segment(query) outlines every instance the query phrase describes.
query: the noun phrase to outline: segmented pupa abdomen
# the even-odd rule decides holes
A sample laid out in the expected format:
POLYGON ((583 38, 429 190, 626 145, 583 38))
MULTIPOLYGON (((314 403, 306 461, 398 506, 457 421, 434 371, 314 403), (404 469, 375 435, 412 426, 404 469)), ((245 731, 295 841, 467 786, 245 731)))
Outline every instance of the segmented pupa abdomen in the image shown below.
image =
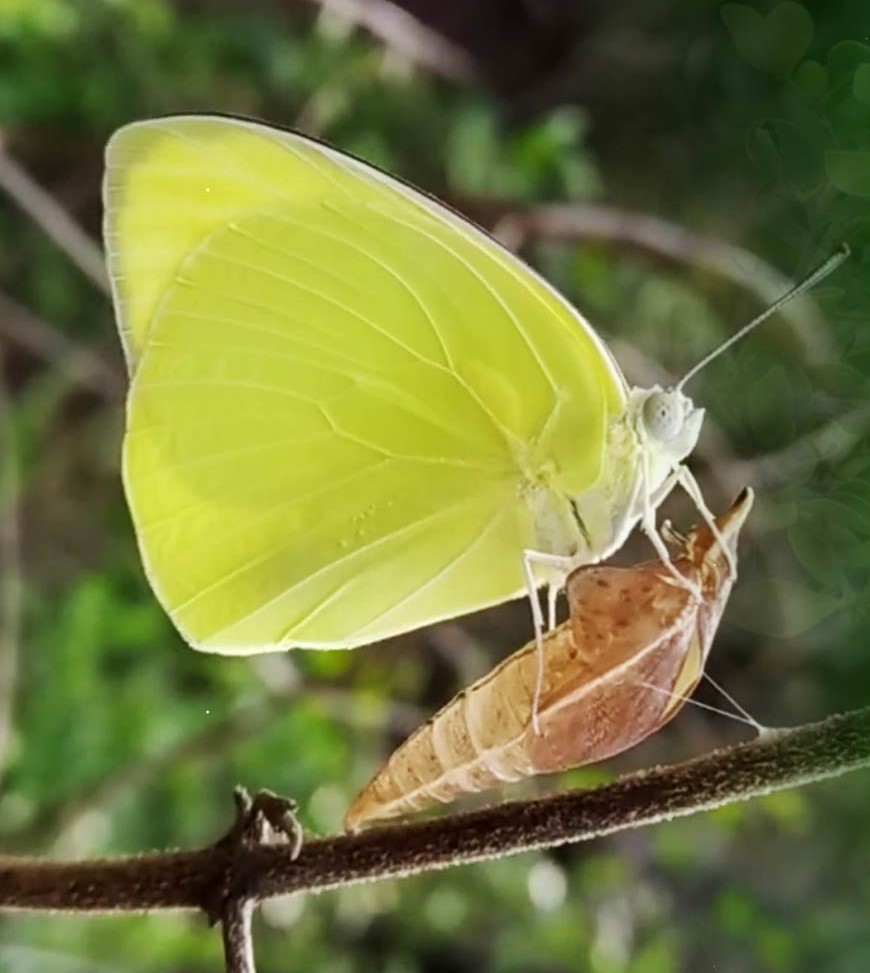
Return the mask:
MULTIPOLYGON (((682 555, 674 565, 700 589, 700 602, 658 561, 629 568, 584 567, 574 573, 567 584, 571 618, 545 636, 537 733, 532 724, 532 704, 538 664, 537 646, 533 640, 455 698, 402 744, 348 809, 345 825, 352 831, 374 820, 401 815, 530 775, 563 770, 600 760, 633 746, 671 719, 700 679, 704 663, 732 585, 726 560, 708 528, 698 528, 681 542, 682 555)), ((748 492, 716 523, 733 552, 737 535, 753 499, 748 492)))
MULTIPOLYGON (((533 640, 445 706, 401 746, 352 805, 346 817, 347 827, 355 828, 368 821, 405 814, 535 774, 563 770, 606 757, 631 745, 653 730, 670 702, 668 695, 643 689, 643 683, 670 688, 676 681, 694 628, 676 624, 689 602, 687 591, 669 585, 637 584, 646 574, 640 570, 593 568, 585 572, 582 616, 551 631, 544 638, 543 683, 538 712, 539 734, 532 727, 532 705, 538 662, 537 648, 533 640)), ((653 578, 663 569, 657 562, 652 568, 653 578)))
MULTIPOLYGON (((522 743, 530 721, 537 663, 535 654, 522 651, 511 656, 467 690, 462 691, 409 737, 393 754, 371 782, 358 796, 346 814, 346 826, 352 831, 368 820, 398 816, 441 802, 448 802, 461 795, 476 792, 535 773, 529 758, 523 751, 522 743)), ((558 652, 571 636, 565 625, 544 636, 546 653, 558 652)))

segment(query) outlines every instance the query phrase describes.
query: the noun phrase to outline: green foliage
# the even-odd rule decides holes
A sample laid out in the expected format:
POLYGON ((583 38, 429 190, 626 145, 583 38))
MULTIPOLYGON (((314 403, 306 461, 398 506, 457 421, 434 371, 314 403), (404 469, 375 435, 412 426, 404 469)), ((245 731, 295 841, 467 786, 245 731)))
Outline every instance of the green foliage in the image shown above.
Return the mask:
POLYGON ((814 28, 811 16, 801 4, 792 2, 784 2, 777 5, 765 17, 749 5, 728 3, 722 7, 722 17, 741 56, 754 68, 776 75, 784 76, 790 73, 806 52, 813 38, 814 28))
MULTIPOLYGON (((0 0, 0 120, 4 146, 93 234, 98 233, 100 153, 109 131, 134 118, 182 109, 235 112, 300 126, 450 199, 502 198, 522 204, 602 197, 744 245, 796 277, 847 238, 855 256, 814 298, 822 313, 800 333, 781 318, 723 357, 690 389, 718 433, 695 463, 712 506, 721 506, 739 474, 760 488, 742 552, 741 579, 712 657, 713 674, 764 721, 791 724, 866 700, 870 683, 870 451, 867 440, 870 282, 870 51, 859 4, 702 4, 663 0, 653 22, 640 2, 602 25, 601 49, 623 50, 620 72, 574 87, 584 64, 569 65, 548 88, 509 105, 478 83, 449 82, 413 69, 371 37, 306 4, 171 3, 166 0, 0 0), (647 50, 668 65, 654 85, 643 72, 647 50), (610 89, 629 92, 615 109, 610 89)), ((75 382, 64 353, 38 353, 6 335, 4 312, 0 340, 14 426, 25 593, 13 745, 1 756, 0 833, 5 851, 92 855, 213 841, 229 823, 231 785, 267 786, 298 798, 307 828, 334 831, 351 796, 407 731, 528 635, 528 608, 522 603, 366 650, 244 660, 201 656, 182 646, 148 590, 125 509, 118 472, 122 402, 75 382)), ((691 970, 851 973, 868 967, 867 780, 856 778, 592 844, 405 880, 268 903, 257 923, 259 969, 269 971, 588 971, 592 973, 674 973, 691 970)), ((757 301, 709 274, 653 264, 625 248, 540 240, 524 252, 605 331, 676 376, 757 311, 757 301)), ((206 973, 220 967, 218 937, 196 916, 79 919, 10 916, 0 919, 0 970, 206 973)), ((12 202, 0 196, 0 291, 19 302, 74 344, 120 368, 108 302, 12 202)), ((511 796, 595 782, 622 770, 695 754, 729 739, 725 721, 689 710, 673 725, 618 762, 511 789, 511 796)), ((678 499, 666 513, 682 525, 693 515, 678 499)), ((648 381, 641 364, 625 359, 630 379, 648 381)), ((625 557, 650 557, 639 543, 625 557)))

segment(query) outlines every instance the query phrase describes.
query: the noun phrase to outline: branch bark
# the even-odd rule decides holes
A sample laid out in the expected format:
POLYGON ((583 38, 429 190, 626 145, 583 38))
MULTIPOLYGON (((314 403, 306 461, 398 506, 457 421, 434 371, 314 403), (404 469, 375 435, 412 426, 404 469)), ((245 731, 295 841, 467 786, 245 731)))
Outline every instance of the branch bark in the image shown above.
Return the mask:
POLYGON ((91 862, 48 862, 31 859, 0 858, 0 908, 89 912, 108 912, 195 908, 207 910, 232 869, 238 899, 255 901, 290 892, 326 889, 361 882, 408 875, 591 838, 695 813, 783 789, 833 777, 870 765, 870 711, 869 707, 792 729, 772 731, 751 742, 718 751, 681 764, 632 774, 599 788, 565 793, 534 801, 506 803, 486 809, 430 821, 399 824, 363 832, 307 841, 296 860, 292 848, 267 845, 238 849, 223 843, 198 851, 173 851, 91 862))
POLYGON ((7 154, 0 142, 0 188, 23 210, 91 281, 102 292, 109 296, 110 290, 101 249, 57 201, 54 197, 35 181, 26 170, 7 154))
POLYGON ((320 7, 369 32, 385 46, 410 62, 450 79, 467 81, 475 75, 472 58, 463 50, 392 0, 309 0, 320 7))
POLYGON ((255 904, 250 900, 230 899, 225 907, 221 921, 222 937, 224 949, 226 973, 255 973, 251 924, 255 904))
POLYGON ((78 343, 65 336, 60 330, 5 294, 0 291, 0 338, 12 342, 66 375, 68 381, 112 401, 123 399, 128 384, 120 356, 115 354, 117 365, 108 357, 82 343, 78 343))
POLYGON ((7 391, 4 372, 4 357, 0 346, 0 781, 5 775, 8 752, 13 733, 16 691, 18 682, 23 591, 19 514, 19 476, 16 437, 11 397, 7 391))

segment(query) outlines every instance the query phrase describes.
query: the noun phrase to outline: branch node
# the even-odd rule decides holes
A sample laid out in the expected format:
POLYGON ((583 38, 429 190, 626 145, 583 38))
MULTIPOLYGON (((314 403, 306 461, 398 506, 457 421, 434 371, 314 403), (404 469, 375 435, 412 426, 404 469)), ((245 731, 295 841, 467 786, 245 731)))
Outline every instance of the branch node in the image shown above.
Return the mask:
POLYGON ((245 867, 245 853, 260 846, 286 843, 290 845, 290 859, 295 860, 300 854, 305 834, 296 816, 298 805, 293 799, 279 796, 268 790, 260 790, 252 797, 244 786, 234 788, 235 820, 227 833, 214 844, 215 850, 225 854, 227 862, 222 881, 203 907, 211 925, 222 922, 232 902, 244 902, 250 899, 247 871, 245 867))

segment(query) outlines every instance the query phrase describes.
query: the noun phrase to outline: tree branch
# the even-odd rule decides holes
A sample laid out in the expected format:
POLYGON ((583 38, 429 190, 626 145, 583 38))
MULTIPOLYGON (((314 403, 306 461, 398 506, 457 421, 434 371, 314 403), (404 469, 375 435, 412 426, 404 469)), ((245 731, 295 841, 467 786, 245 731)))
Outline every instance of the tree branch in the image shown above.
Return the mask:
POLYGON ((388 49, 395 52, 412 63, 454 80, 467 80, 474 76, 473 62, 470 55, 396 3, 386 0, 309 0, 324 9, 369 32, 388 49))
POLYGON ((11 398, 7 391, 4 372, 4 358, 0 347, 0 780, 5 774, 7 757, 13 733, 16 696, 18 681, 23 590, 19 517, 19 475, 16 437, 11 398))
POLYGON ((256 901, 247 893, 244 863, 240 861, 243 852, 261 846, 272 840, 290 841, 289 850, 292 861, 297 858, 302 847, 303 833, 295 815, 296 803, 265 791, 259 793, 253 800, 244 788, 237 787, 234 793, 236 818, 229 832, 216 846, 216 850, 229 850, 233 856, 230 866, 225 873, 223 883, 212 891, 211 903, 206 905, 206 911, 212 921, 221 923, 226 969, 226 973, 255 973, 252 932, 252 918, 256 901))
POLYGON ((57 201, 31 177, 29 173, 7 154, 0 143, 0 186, 31 220, 39 226, 83 273, 103 292, 108 295, 110 290, 101 249, 57 201))
POLYGON ((84 345, 71 340, 58 329, 4 293, 0 291, 0 338, 7 339, 56 368, 67 376, 68 380, 110 400, 123 399, 127 384, 126 376, 119 355, 117 367, 106 357, 84 345))
POLYGON ((678 765, 631 774, 605 786, 526 802, 510 802, 479 811, 428 821, 394 825, 365 832, 308 841, 295 861, 292 848, 266 845, 239 849, 222 842, 201 851, 156 853, 112 860, 54 863, 28 859, 0 858, 0 908, 101 912, 210 908, 216 888, 223 888, 227 874, 234 874, 237 898, 255 900, 296 891, 319 890, 365 881, 403 876, 591 838, 703 811, 778 790, 836 776, 870 764, 870 711, 869 707, 812 724, 768 733, 754 741, 715 752, 678 765))
MULTIPOLYGON (((518 249, 529 238, 569 241, 588 240, 617 246, 671 265, 689 266, 724 279, 756 296, 762 307, 771 304, 791 287, 795 282, 747 249, 692 231, 654 215, 599 203, 542 204, 524 209, 490 200, 468 202, 467 212, 480 210, 486 225, 493 226, 493 233, 512 249, 518 249)), ((810 360, 829 360, 831 351, 823 320, 810 296, 804 296, 789 303, 780 313, 789 321, 804 347, 804 352, 810 360)))
POLYGON ((221 920, 222 938, 224 949, 226 973, 255 973, 251 927, 254 908, 254 902, 250 900, 231 899, 226 903, 221 920))

